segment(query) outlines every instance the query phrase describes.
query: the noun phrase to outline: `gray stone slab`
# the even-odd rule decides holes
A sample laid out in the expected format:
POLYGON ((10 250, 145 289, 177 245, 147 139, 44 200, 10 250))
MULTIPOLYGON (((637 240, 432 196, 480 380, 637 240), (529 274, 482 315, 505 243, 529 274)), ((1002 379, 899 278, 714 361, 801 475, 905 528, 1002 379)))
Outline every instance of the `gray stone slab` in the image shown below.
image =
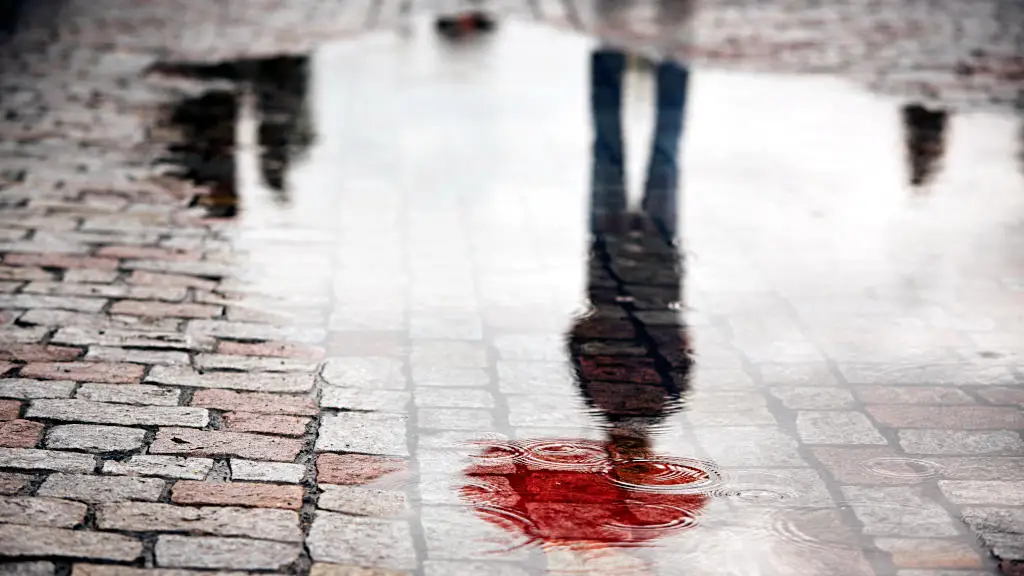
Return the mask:
POLYGON ((49 429, 46 436, 46 444, 47 448, 81 450, 91 452, 114 452, 135 450, 141 448, 144 442, 146 433, 145 429, 110 426, 75 424, 53 426, 49 429))
POLYGON ((334 415, 325 415, 321 421, 315 450, 322 452, 350 452, 402 456, 409 455, 406 434, 407 417, 401 415, 372 413, 345 412, 334 415))
POLYGON ((314 561, 398 569, 414 569, 417 565, 417 558, 408 521, 358 517, 326 512, 318 512, 306 540, 306 544, 314 561))
POLYGON ((72 475, 56 473, 50 475, 37 491, 37 495, 74 500, 90 503, 104 503, 130 501, 155 501, 159 499, 166 484, 162 479, 121 476, 102 476, 72 475))
POLYGON ((167 535, 158 537, 155 550, 156 561, 158 566, 171 567, 200 568, 206 569, 280 570, 296 561, 301 553, 301 545, 237 538, 186 536, 167 535))

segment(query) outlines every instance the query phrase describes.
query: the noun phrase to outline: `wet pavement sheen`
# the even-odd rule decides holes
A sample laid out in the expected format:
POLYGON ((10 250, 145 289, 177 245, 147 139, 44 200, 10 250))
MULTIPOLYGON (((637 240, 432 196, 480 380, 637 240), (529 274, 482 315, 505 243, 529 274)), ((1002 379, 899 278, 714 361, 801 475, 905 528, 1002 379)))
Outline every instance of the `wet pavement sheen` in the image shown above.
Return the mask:
MULTIPOLYGON (((186 544, 164 539, 136 565, 305 572, 310 561, 318 574, 567 574, 791 576, 976 576, 1016 570, 1008 561, 1024 559, 1024 370, 1024 193, 1021 115, 1008 106, 962 107, 874 92, 848 77, 724 69, 695 57, 665 64, 626 54, 570 29, 516 18, 483 35, 450 42, 425 23, 322 42, 306 56, 257 57, 217 64, 170 58, 148 71, 146 82, 193 87, 154 120, 153 138, 167 143, 156 164, 168 174, 209 189, 188 211, 217 232, 201 262, 230 267, 230 273, 183 272, 220 283, 190 286, 190 302, 228 306, 222 316, 189 319, 183 331, 200 342, 187 358, 196 373, 214 378, 242 371, 236 384, 211 384, 171 377, 174 368, 148 367, 144 382, 185 390, 191 406, 240 411, 210 388, 289 393, 318 403, 237 424, 222 414, 203 427, 302 437, 291 453, 282 439, 270 456, 200 446, 186 428, 158 428, 162 453, 213 457, 212 471, 193 478, 210 482, 264 480, 284 488, 284 468, 241 474, 245 460, 296 462, 306 469, 300 520, 306 547, 297 563, 165 562, 186 544), (263 374, 240 384, 255 372, 317 376, 311 389, 263 374), (299 351, 238 352, 265 342, 299 351), (292 357, 244 364, 240 354, 292 357), (220 360, 201 346, 219 339, 220 360)), ((184 497, 179 479, 170 498, 177 504, 232 504, 216 496, 184 497)), ((229 559, 224 542, 191 554, 229 559)))

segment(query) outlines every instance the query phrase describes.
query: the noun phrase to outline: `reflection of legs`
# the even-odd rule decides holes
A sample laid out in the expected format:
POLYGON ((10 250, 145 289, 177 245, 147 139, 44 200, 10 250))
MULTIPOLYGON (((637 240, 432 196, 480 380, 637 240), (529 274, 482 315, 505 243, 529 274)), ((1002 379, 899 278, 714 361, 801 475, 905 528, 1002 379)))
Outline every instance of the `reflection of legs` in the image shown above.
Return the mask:
POLYGON ((600 50, 591 55, 591 103, 594 132, 592 168, 591 226, 595 226, 607 215, 624 212, 626 206, 624 153, 622 119, 623 76, 626 60, 625 54, 616 51, 600 50))
POLYGON ((668 232, 674 234, 676 230, 679 144, 681 139, 689 75, 688 69, 672 62, 663 62, 657 69, 657 115, 643 203, 643 209, 668 232))

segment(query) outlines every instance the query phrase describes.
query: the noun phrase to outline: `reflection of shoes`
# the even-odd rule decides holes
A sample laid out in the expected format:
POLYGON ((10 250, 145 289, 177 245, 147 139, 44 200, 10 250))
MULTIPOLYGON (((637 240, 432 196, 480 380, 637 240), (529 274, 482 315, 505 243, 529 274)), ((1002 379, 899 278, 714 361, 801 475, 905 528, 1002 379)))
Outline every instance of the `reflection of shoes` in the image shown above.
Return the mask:
POLYGON ((449 37, 461 37, 471 35, 477 33, 490 31, 494 29, 496 24, 493 18, 488 15, 481 12, 473 11, 475 12, 467 12, 451 16, 444 16, 437 19, 436 24, 437 30, 442 34, 449 37))

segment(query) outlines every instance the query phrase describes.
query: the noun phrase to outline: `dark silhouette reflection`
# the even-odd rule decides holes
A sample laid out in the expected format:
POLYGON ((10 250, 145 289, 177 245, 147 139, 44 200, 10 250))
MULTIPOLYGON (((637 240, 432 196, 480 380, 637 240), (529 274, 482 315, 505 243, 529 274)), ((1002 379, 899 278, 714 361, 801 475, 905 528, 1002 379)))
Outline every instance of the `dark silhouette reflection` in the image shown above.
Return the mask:
MULTIPOLYGON (((627 210, 626 165, 622 120, 623 79, 627 56, 621 51, 601 49, 592 53, 590 62, 591 101, 594 129, 592 172, 592 232, 605 225, 603 221, 620 219, 627 210)), ((670 235, 676 234, 679 142, 681 138, 689 77, 689 69, 674 62, 664 61, 655 66, 657 90, 655 127, 646 177, 642 207, 662 231, 670 235)))
POLYGON ((309 67, 308 58, 304 56, 283 56, 267 59, 237 61, 207 65, 201 64, 173 63, 161 65, 155 69, 162 74, 212 80, 226 80, 236 85, 232 90, 215 90, 179 103, 171 115, 171 123, 182 131, 184 140, 171 146, 169 162, 181 166, 180 176, 210 189, 210 193, 200 200, 213 217, 232 217, 237 213, 238 201, 235 161, 236 144, 235 135, 244 92, 252 93, 255 101, 260 174, 265 184, 275 192, 278 199, 287 201, 286 176, 292 162, 308 148, 313 138, 307 102, 309 67))
POLYGON ((906 105, 901 111, 904 125, 911 184, 916 187, 924 186, 931 181, 939 170, 945 149, 945 134, 948 121, 948 112, 944 110, 931 110, 918 104, 906 105))
POLYGON ((696 525, 698 516, 719 478, 712 464, 698 460, 657 454, 651 441, 670 415, 681 409, 693 360, 681 314, 683 266, 674 240, 678 149, 685 98, 686 69, 673 64, 659 64, 659 119, 643 208, 638 212, 627 210, 623 182, 620 108, 623 55, 604 51, 595 54, 592 81, 595 129, 591 213, 593 239, 588 253, 587 312, 575 321, 566 340, 579 391, 607 435, 604 440, 564 439, 484 443, 480 454, 465 472, 469 480, 460 493, 481 517, 548 550, 556 549, 586 555, 613 548, 638 547, 696 525))

